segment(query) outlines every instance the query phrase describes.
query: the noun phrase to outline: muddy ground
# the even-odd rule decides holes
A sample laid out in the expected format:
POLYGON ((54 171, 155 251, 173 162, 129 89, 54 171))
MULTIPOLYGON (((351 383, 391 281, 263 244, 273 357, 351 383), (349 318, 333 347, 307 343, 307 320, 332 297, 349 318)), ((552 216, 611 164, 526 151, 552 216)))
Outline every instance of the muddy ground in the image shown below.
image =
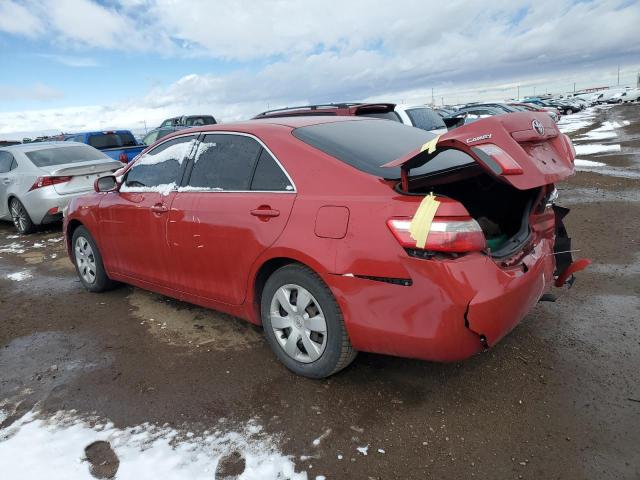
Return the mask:
POLYGON ((545 479, 640 479, 640 188, 640 104, 600 110, 593 125, 571 133, 574 138, 606 121, 619 121, 618 137, 596 143, 620 143, 621 153, 581 156, 632 173, 626 176, 581 171, 560 187, 559 203, 572 209, 566 222, 580 256, 593 259, 594 266, 580 275, 572 290, 556 290, 557 303, 540 303, 510 335, 490 351, 459 364, 438 364, 361 353, 349 368, 328 380, 316 381, 294 376, 278 363, 263 339, 261 330, 239 320, 126 286, 102 295, 85 292, 64 253, 59 225, 29 237, 16 237, 10 223, 0 223, 0 402, 10 414, 2 420, 4 428, 36 405, 44 412, 75 409, 79 414, 97 414, 122 428, 147 422, 198 432, 215 426, 221 418, 241 424, 253 418, 278 438, 282 452, 293 457, 297 471, 334 478, 413 479, 510 478, 545 479), (368 445, 367 456, 356 449, 368 445))

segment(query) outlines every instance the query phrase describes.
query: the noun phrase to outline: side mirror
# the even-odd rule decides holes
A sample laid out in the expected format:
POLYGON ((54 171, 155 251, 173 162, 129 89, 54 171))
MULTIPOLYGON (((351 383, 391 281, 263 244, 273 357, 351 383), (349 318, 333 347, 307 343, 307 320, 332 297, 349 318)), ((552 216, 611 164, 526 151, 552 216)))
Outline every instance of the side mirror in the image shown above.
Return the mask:
POLYGON ((94 185, 94 190, 99 193, 103 192, 110 192, 118 190, 118 184, 115 176, 111 175, 107 175, 99 178, 95 180, 94 185))

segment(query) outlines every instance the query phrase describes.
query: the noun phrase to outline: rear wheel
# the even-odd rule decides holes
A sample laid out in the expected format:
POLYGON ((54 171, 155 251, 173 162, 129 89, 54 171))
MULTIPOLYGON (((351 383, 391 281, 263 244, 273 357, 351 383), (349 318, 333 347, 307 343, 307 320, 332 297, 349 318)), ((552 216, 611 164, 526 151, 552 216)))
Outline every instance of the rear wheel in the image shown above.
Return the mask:
POLYGON ((35 226, 23 204, 16 198, 12 198, 9 205, 11 217, 15 227, 20 234, 30 234, 35 230, 35 226))
POLYGON ((322 378, 327 377, 343 369, 353 361, 357 353, 351 345, 346 331, 340 309, 330 290, 318 275, 306 267, 295 264, 283 267, 272 274, 265 284, 261 300, 261 314, 266 338, 275 354, 284 365, 296 374, 312 378, 322 378))
POLYGON ((573 110, 570 108, 566 110, 566 114, 568 115, 573 113, 573 110))
POLYGON ((88 291, 95 292, 101 292, 114 287, 116 283, 108 277, 104 268, 100 253, 94 240, 86 228, 81 226, 74 231, 72 238, 72 246, 73 258, 77 273, 83 285, 88 291))

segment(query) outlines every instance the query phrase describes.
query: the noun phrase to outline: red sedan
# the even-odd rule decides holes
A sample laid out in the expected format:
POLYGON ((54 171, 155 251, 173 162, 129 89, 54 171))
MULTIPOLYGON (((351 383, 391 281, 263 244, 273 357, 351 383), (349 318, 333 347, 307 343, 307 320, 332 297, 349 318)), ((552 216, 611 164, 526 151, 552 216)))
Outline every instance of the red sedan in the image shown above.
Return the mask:
POLYGON ((428 132, 386 120, 345 117, 295 117, 208 126, 177 132, 146 149, 121 175, 97 179, 95 193, 73 200, 65 216, 64 228, 69 254, 86 289, 98 293, 120 281, 231 314, 263 326, 267 339, 278 358, 295 373, 316 378, 329 376, 347 366, 359 350, 436 361, 460 361, 495 344, 556 284, 565 284, 584 263, 572 263, 569 240, 561 220, 567 211, 554 205, 555 183, 573 173, 574 148, 546 114, 517 113, 487 118, 438 137, 428 132))

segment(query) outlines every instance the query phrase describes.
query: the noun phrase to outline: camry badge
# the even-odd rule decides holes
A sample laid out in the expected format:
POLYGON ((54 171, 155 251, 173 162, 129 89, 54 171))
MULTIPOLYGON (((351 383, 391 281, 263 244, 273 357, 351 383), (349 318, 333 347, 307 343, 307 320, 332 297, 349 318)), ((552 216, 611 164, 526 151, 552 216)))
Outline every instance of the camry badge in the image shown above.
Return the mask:
POLYGON ((535 131, 541 136, 545 135, 544 134, 544 127, 540 121, 536 119, 532 121, 532 126, 535 131))

